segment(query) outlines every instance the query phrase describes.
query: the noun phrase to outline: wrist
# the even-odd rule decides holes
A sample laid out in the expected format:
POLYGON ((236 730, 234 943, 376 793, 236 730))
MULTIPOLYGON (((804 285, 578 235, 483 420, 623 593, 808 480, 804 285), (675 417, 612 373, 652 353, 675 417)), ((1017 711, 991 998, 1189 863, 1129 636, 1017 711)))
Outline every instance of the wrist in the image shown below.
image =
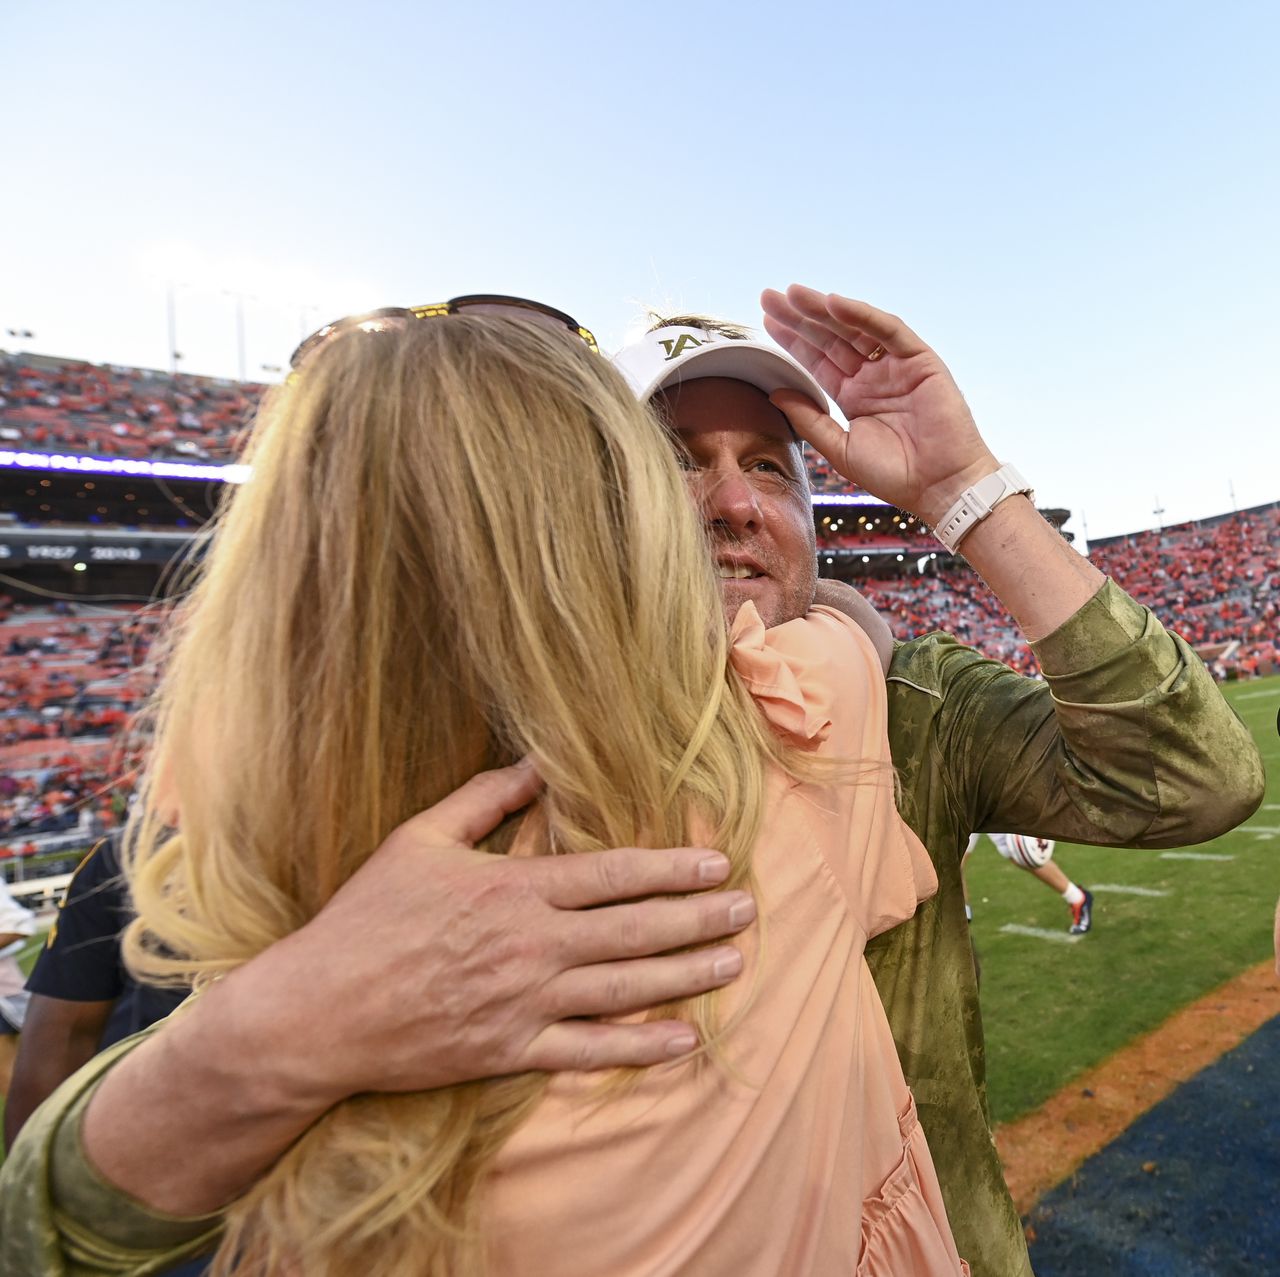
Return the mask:
POLYGON ((108 1072, 88 1103, 80 1130, 85 1159, 100 1178, 151 1210, 189 1218, 220 1210, 260 1177, 330 1106, 327 1098, 296 1086, 289 1053, 280 1049, 280 1040, 263 1030, 261 1016, 234 993, 230 975, 184 1005, 108 1072))
POLYGON ((1028 480, 1011 464, 1005 463, 964 490, 961 496, 933 527, 934 536, 951 552, 956 552, 962 542, 1000 506, 1008 499, 1017 496, 1026 496, 1030 502, 1034 503, 1034 493, 1028 480))
POLYGON ((316 1029, 326 1024, 322 1010, 304 1005, 307 982, 293 976, 283 958, 286 938, 203 991, 180 1017, 188 1020, 172 1047, 208 1087, 216 1091, 235 1115, 250 1120, 266 1113, 310 1123, 347 1095, 325 1068, 332 1055, 317 1038, 316 1029))
MULTIPOLYGON (((318 1004, 307 997, 307 991, 316 988, 314 959, 307 951, 299 931, 275 943, 213 987, 208 993, 221 995, 220 1016, 228 1022, 230 1037, 247 1057, 260 1056, 254 1066, 255 1102, 271 1103, 296 1114, 309 1114, 315 1118, 363 1087, 345 1084, 340 1070, 344 1057, 331 1034, 330 1003, 318 1004)), ((339 997, 340 991, 330 987, 329 992, 339 997)))
POLYGON ((931 528, 936 527, 968 488, 999 469, 1001 463, 991 452, 985 454, 962 469, 931 485, 922 492, 919 503, 920 508, 912 511, 931 528))

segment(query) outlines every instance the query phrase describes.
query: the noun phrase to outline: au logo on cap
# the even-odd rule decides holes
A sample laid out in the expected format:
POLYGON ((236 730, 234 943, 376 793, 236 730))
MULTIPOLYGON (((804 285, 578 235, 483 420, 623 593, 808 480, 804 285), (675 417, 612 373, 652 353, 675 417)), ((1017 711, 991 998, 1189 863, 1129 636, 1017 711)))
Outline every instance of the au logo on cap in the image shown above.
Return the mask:
POLYGON ((664 362, 668 362, 679 357, 691 348, 696 348, 708 343, 711 339, 705 338, 701 340, 685 332, 676 338, 658 340, 667 353, 664 362))

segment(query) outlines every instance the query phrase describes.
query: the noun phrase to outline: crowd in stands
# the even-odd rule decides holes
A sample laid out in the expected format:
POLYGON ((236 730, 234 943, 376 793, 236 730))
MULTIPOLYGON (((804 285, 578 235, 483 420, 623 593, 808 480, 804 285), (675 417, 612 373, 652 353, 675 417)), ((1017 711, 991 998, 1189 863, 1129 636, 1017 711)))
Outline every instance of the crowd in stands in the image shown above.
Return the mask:
MULTIPOLYGON (((1200 651, 1220 679, 1252 676, 1280 670, 1280 507, 1279 503, 1250 511, 1094 543, 1089 550, 1094 563, 1200 651)), ((1033 655, 1012 619, 978 577, 961 564, 938 560, 937 574, 920 575, 912 561, 896 575, 875 577, 856 582, 872 603, 888 617, 897 635, 907 637, 932 629, 942 629, 1026 674, 1039 672, 1033 655)))
POLYGON ((255 412, 263 389, 262 385, 41 357, 0 354, 0 443, 42 452, 69 452, 121 458, 227 462, 234 459, 244 430, 255 412))
MULTIPOLYGON (((233 461, 263 392, 264 385, 45 357, 0 354, 0 444, 48 453, 62 452, 148 460, 167 459, 221 463, 233 461)), ((814 493, 849 493, 853 488, 811 449, 806 449, 810 481, 814 493)))
POLYGON ((1090 555, 1100 568, 1166 620, 1171 620, 1181 635, 1198 648, 1237 646, 1213 660, 1220 676, 1250 676, 1280 667, 1280 503, 1164 530, 1152 530, 1095 544, 1090 555))
POLYGON ((160 622, 155 615, 119 607, 108 609, 56 601, 49 607, 18 603, 0 594, 0 857, 32 849, 31 836, 79 830, 94 836, 120 823, 131 789, 120 779, 125 770, 119 744, 121 731, 145 691, 146 659, 160 622))
POLYGON ((897 637, 907 638, 934 630, 943 630, 1024 674, 1038 674, 1038 666, 1019 630, 1001 604, 976 575, 963 567, 928 575, 919 575, 913 567, 899 576, 856 581, 857 587, 886 618, 897 637))

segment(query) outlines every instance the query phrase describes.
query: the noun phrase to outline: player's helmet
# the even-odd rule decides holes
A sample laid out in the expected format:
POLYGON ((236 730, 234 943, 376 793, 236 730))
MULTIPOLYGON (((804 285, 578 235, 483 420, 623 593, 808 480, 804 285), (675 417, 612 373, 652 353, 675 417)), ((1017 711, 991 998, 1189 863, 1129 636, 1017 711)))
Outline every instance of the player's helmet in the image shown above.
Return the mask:
POLYGON ((1028 869, 1043 868, 1052 858, 1055 844, 1053 840, 1031 836, 1010 833, 1007 837, 1007 845, 1010 857, 1014 862, 1028 869))

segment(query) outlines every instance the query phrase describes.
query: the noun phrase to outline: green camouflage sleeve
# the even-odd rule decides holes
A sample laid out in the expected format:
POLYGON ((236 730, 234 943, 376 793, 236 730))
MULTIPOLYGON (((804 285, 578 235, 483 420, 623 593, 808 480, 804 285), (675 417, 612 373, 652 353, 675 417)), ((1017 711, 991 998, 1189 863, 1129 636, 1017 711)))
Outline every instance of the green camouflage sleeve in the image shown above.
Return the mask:
POLYGON ((1022 678, 959 647, 939 657, 949 675, 939 733, 948 775, 966 777, 972 829, 1020 832, 1083 843, 1157 848, 1193 844, 1214 838, 1245 820, 1261 802, 1265 783, 1261 760, 1250 734, 1222 696, 1203 664, 1182 637, 1166 631, 1154 615, 1108 581, 1089 603, 1052 634, 1032 646, 1044 672, 1043 682, 1022 678))
POLYGON ((63 1083, 27 1121, 0 1174, 0 1277, 143 1277, 164 1272, 173 1265, 214 1247, 220 1217, 179 1218, 152 1211, 103 1180, 89 1163, 79 1136, 86 1107, 111 1066, 148 1036, 148 1031, 126 1040, 101 1053, 63 1083))

